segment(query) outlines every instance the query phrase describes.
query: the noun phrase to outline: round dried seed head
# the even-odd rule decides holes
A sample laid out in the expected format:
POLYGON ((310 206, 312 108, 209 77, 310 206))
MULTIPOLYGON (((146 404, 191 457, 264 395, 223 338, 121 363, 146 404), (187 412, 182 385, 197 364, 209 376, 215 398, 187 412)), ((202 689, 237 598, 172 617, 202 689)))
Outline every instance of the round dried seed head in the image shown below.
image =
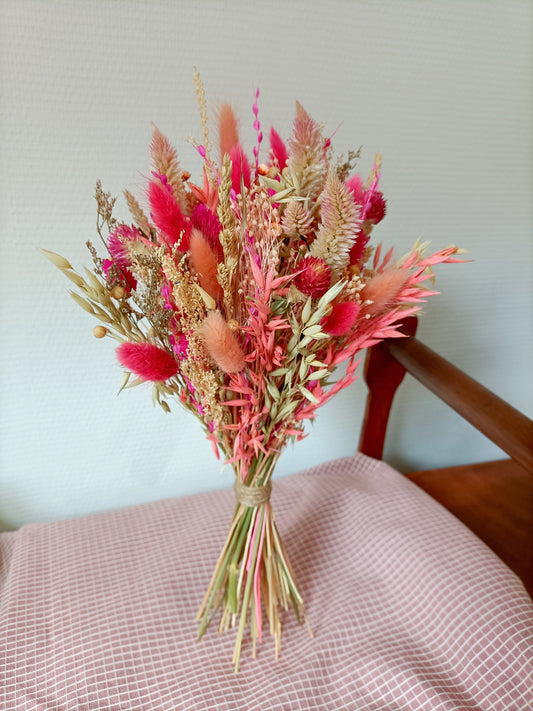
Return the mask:
POLYGON ((107 335, 108 331, 106 327, 102 325, 99 325, 93 328, 93 336, 99 339, 103 338, 107 335))

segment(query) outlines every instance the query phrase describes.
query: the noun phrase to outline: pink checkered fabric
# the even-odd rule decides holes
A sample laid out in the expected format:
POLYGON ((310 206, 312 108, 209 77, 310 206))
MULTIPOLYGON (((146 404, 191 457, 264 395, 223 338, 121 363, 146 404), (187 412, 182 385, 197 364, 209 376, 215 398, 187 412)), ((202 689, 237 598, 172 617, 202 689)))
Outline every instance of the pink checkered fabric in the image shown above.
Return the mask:
POLYGON ((272 639, 267 636, 253 660, 250 642, 244 645, 240 674, 235 675, 231 663, 235 631, 220 636, 213 627, 198 644, 195 617, 234 510, 231 492, 214 492, 56 523, 27 525, 1 537, 0 626, 0 707, 8 711, 179 710, 378 710, 423 709, 429 711, 467 709, 523 710, 533 708, 533 607, 519 580, 472 534, 418 488, 386 465, 360 455, 329 463, 275 482, 271 499, 304 599, 315 640, 286 613, 280 659, 274 660, 272 639))

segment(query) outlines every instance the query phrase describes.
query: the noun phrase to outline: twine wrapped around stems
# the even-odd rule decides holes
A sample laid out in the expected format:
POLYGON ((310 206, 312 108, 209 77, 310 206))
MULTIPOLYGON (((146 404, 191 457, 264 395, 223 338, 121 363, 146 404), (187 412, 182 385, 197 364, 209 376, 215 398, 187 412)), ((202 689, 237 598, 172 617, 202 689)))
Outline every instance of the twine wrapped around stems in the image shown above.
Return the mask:
POLYGON ((270 480, 261 486, 249 486, 245 484, 237 477, 235 481, 234 488, 235 495, 237 502, 248 507, 256 507, 268 502, 270 498, 272 487, 270 480))

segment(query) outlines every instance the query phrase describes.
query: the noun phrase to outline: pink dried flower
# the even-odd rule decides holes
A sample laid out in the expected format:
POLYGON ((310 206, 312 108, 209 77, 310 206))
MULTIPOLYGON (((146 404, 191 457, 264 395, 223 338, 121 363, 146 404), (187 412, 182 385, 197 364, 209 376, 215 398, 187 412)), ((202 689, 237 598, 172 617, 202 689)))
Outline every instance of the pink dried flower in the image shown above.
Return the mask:
POLYGON ((363 219, 371 221, 374 225, 378 223, 385 217, 386 211, 386 202, 381 191, 376 190, 371 193, 367 208, 366 208, 363 219))
POLYGON ((352 301, 347 301, 334 304, 329 315, 323 318, 320 323, 324 332, 336 336, 342 336, 352 329, 356 322, 360 309, 359 303, 352 301))
POLYGON ((371 278, 366 284, 361 294, 362 298, 366 301, 371 301, 372 303, 364 306, 365 313, 375 314, 394 302, 397 295, 403 287, 409 276, 409 272, 405 269, 389 268, 371 278))
POLYGON ((116 350, 118 362, 134 374, 142 378, 143 380, 155 382, 167 380, 177 374, 178 370, 178 364, 173 356, 165 350, 155 345, 149 343, 127 342, 123 342, 116 350))
POLYGON ((231 329, 219 311, 210 311, 204 321, 201 328, 200 334, 210 355, 217 364, 221 370, 227 373, 233 373, 241 371, 245 365, 245 359, 244 354, 235 334, 231 329))
POLYGON ((250 188, 251 182, 251 172, 249 162, 240 144, 236 144, 229 153, 232 163, 231 177, 233 190, 237 193, 241 193, 241 180, 245 188, 250 188))
POLYGON ((151 216, 154 223, 160 231, 163 241, 170 246, 177 245, 181 252, 187 251, 190 231, 190 222, 183 214, 173 194, 172 189, 166 180, 166 176, 158 176, 158 178, 150 182, 148 189, 148 197, 151 209, 151 216))
POLYGON ((219 259, 204 236, 198 229, 193 228, 190 239, 190 250, 192 266, 197 274, 200 285, 205 291, 217 301, 221 301, 223 297, 223 291, 218 281, 217 271, 219 259))
POLYGON ((297 274, 294 280, 295 286, 303 293, 314 298, 319 298, 325 294, 329 288, 331 280, 331 269, 322 258, 309 256, 302 259, 297 266, 299 270, 303 270, 301 273, 297 274))
POLYGON ((276 161, 280 170, 284 169, 288 162, 288 153, 285 144, 275 129, 271 126, 270 133, 270 150, 273 157, 276 161))
POLYGON ((216 214, 209 209, 204 204, 200 203, 195 208, 191 216, 191 222, 192 226, 199 229, 221 261, 223 258, 223 250, 220 242, 219 235, 222 229, 222 226, 216 214))
POLYGON ((238 128, 238 124, 232 108, 229 104, 225 103, 220 107, 219 114, 219 143, 221 158, 221 162, 226 154, 230 155, 232 148, 239 143, 238 128))
POLYGON ((346 187, 351 193, 352 191, 354 201, 358 204, 363 206, 363 197, 364 193, 362 180, 360 175, 356 174, 345 183, 346 187))
POLYGON ((113 259, 107 259, 102 261, 102 269, 109 289, 115 285, 122 285, 125 289, 127 293, 137 288, 137 281, 129 269, 119 266, 113 259))
POLYGON ((355 265, 359 264, 362 260, 365 248, 370 238, 370 234, 368 234, 362 229, 358 231, 358 232, 354 243, 350 251, 349 256, 349 265, 355 265))
POLYGON ((355 203, 361 206, 361 218, 363 222, 367 220, 374 224, 379 223, 384 217, 386 213, 386 202, 381 191, 377 190, 378 182, 378 178, 375 179, 370 187, 365 190, 360 175, 355 175, 345 183, 345 187, 351 192, 355 203))
POLYGON ((115 263, 120 267, 125 268, 130 266, 131 262, 129 253, 125 243, 129 242, 133 242, 139 239, 139 232, 135 227, 122 224, 110 232, 107 241, 107 245, 110 253, 115 263))

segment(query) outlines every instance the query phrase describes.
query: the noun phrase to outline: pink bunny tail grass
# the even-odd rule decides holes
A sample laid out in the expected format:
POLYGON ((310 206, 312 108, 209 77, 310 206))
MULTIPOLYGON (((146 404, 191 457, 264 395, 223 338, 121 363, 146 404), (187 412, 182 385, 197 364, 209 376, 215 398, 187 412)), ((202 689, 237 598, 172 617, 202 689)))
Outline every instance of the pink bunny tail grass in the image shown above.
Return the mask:
POLYGON ((372 314, 376 314, 393 303, 409 277, 409 272, 405 269, 388 268, 368 281, 361 293, 361 297, 366 301, 373 302, 363 306, 365 313, 372 314))
POLYGON ((219 143, 221 158, 222 162, 224 155, 230 154, 233 147, 239 143, 238 128, 238 124, 231 106, 225 103, 220 107, 218 120, 219 122, 219 143))
POLYGON ((170 185, 160 179, 155 179, 150 182, 148 189, 148 195, 151 211, 151 216, 155 225, 162 234, 163 241, 170 246, 178 245, 180 251, 185 252, 188 248, 190 224, 183 214, 173 195, 170 185))
POLYGON ((359 303, 352 301, 338 303, 333 305, 332 310, 329 315, 323 318, 320 323, 324 332, 336 336, 342 336, 349 332, 355 324, 360 310, 359 303))
POLYGON ((241 371, 245 365, 245 358, 244 353, 235 335, 219 311, 209 312, 202 325, 200 332, 206 347, 210 355, 222 371, 229 373, 233 373, 241 371))
POLYGON ((179 367, 174 357, 166 351, 155 345, 149 343, 123 342, 116 350, 117 358, 120 364, 136 375, 147 381, 157 382, 161 381, 165 381, 177 374, 179 367))
POLYGON ((195 207, 191 217, 191 225, 199 229, 213 250, 217 255, 221 262, 224 256, 222 246, 219 237, 222 227, 221 223, 216 214, 209 209, 205 204, 201 203, 195 207))
POLYGON ((285 144, 276 130, 271 126, 269 139, 270 141, 270 149, 273 159, 277 161, 278 166, 280 170, 284 169, 288 162, 288 152, 285 144))
POLYGON ((232 162, 232 167, 231 176, 233 189, 237 193, 241 193, 241 182, 243 183, 245 188, 250 188, 251 182, 251 171, 249 162, 240 144, 233 146, 229 154, 232 162))
POLYGON ((192 265, 197 274, 200 285, 215 301, 220 302, 224 295, 223 290, 218 281, 218 273, 217 271, 219 260, 218 256, 200 230, 193 228, 191 233, 189 246, 192 265))

